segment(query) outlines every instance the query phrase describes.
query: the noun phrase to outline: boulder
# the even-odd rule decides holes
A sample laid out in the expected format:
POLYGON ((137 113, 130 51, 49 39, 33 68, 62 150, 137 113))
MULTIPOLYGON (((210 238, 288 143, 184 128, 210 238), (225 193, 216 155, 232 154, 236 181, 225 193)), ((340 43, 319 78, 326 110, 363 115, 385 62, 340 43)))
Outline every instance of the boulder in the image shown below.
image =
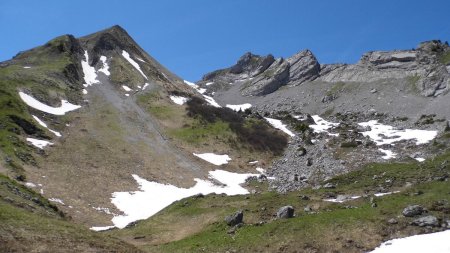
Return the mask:
POLYGON ((421 217, 414 220, 411 224, 417 226, 423 227, 426 226, 437 227, 441 224, 439 224, 439 220, 434 216, 430 215, 422 217, 421 217))
POLYGON ((411 217, 415 216, 420 215, 425 212, 425 211, 423 207, 419 205, 408 205, 402 212, 402 214, 406 217, 411 217))
POLYGON ((230 226, 236 226, 238 224, 243 223, 243 212, 244 211, 240 210, 226 217, 225 218, 225 222, 230 226))
POLYGON ((294 217, 294 208, 291 206, 283 206, 285 207, 281 207, 277 212, 277 218, 281 219, 285 219, 294 217))

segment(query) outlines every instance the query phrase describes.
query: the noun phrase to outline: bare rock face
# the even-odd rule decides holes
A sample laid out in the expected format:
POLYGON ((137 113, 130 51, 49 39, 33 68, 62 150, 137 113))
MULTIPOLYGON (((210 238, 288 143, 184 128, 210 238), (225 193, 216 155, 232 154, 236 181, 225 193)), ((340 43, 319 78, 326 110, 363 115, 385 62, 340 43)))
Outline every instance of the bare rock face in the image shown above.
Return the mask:
POLYGON ((306 81, 310 81, 316 79, 319 75, 320 69, 320 65, 315 57, 310 50, 304 50, 287 59, 287 61, 290 65, 289 76, 289 82, 296 84, 300 84, 306 81))
POLYGON ((438 41, 429 41, 421 43, 415 50, 378 51, 369 52, 363 55, 357 64, 349 65, 340 65, 336 64, 323 66, 320 75, 320 80, 328 82, 373 82, 390 79, 395 80, 411 78, 418 80, 413 84, 423 96, 437 96, 441 94, 450 87, 450 76, 448 68, 438 60, 442 55, 450 51, 449 46, 438 41))
POLYGON ((271 64, 270 67, 256 77, 248 84, 243 87, 242 91, 242 95, 247 96, 258 96, 265 95, 271 93, 275 91, 279 88, 287 83, 289 76, 289 63, 280 58, 271 64))

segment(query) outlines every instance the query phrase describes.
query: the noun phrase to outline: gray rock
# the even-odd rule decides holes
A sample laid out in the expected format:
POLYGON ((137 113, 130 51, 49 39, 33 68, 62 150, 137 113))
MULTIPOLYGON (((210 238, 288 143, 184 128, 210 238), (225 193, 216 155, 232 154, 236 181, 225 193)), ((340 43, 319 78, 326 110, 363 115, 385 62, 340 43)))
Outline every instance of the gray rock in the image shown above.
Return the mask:
POLYGON ((320 66, 317 60, 310 50, 304 50, 287 59, 287 61, 290 65, 289 76, 289 82, 291 83, 300 84, 306 81, 310 81, 316 79, 319 75, 320 70, 320 66))
POLYGON ((389 219, 387 222, 390 224, 398 224, 398 223, 397 219, 393 218, 389 219))
POLYGON ((402 214, 406 217, 411 217, 415 216, 420 215, 425 212, 424 208, 422 206, 418 205, 409 205, 411 206, 407 206, 402 212, 402 214))
POLYGON ((294 217, 294 208, 291 206, 283 206, 285 207, 281 207, 277 212, 277 218, 284 219, 290 218, 294 217))
POLYGON ((426 216, 415 219, 411 224, 417 226, 423 227, 426 226, 437 227, 440 225, 439 222, 439 221, 435 216, 429 215, 430 216, 426 216))
POLYGON ((244 211, 240 210, 239 211, 226 217, 225 216, 225 221, 227 225, 232 226, 234 226, 238 224, 243 223, 243 212, 244 211))
POLYGON ((274 62, 262 73, 256 77, 249 84, 245 85, 241 91, 242 95, 247 96, 260 96, 265 95, 271 93, 275 91, 287 83, 289 76, 289 63, 280 58, 274 62))

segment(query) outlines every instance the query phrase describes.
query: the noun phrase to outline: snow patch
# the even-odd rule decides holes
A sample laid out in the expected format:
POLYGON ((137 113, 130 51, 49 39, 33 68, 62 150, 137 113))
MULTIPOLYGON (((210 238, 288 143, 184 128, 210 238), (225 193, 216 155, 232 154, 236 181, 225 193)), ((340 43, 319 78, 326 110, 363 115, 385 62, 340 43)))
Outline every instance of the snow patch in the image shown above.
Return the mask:
POLYGON ((204 99, 205 97, 206 102, 212 106, 219 108, 221 108, 221 106, 214 100, 215 99, 211 97, 206 95, 203 95, 204 99))
POLYGON ((196 183, 192 188, 181 188, 168 184, 163 184, 146 180, 136 175, 132 175, 139 186, 139 191, 129 192, 117 192, 113 193, 112 202, 116 207, 124 213, 124 215, 116 216, 111 220, 117 228, 123 228, 131 222, 138 220, 145 219, 155 214, 175 201, 201 193, 206 195, 211 193, 233 195, 240 195, 250 193, 246 189, 241 186, 249 176, 258 176, 258 174, 241 174, 229 172, 221 170, 209 171, 210 178, 223 184, 219 186, 208 180, 194 179, 196 183))
POLYGON ((49 128, 48 127, 46 123, 45 123, 36 116, 34 115, 31 116, 42 126, 47 129, 58 137, 61 137, 61 134, 60 133, 49 128))
POLYGON ((26 69, 30 69, 32 67, 28 66, 25 66, 22 68, 26 69))
POLYGON ((247 109, 251 108, 253 106, 249 103, 244 103, 246 104, 236 105, 232 105, 228 104, 225 106, 233 110, 239 112, 237 111, 242 111, 242 112, 246 110, 247 109))
POLYGON ((186 85, 187 83, 187 85, 195 87, 195 88, 198 87, 195 83, 185 80, 183 80, 186 85))
POLYGON ((83 89, 82 92, 84 95, 88 94, 87 90, 85 89, 83 89))
POLYGON ((138 61, 146 63, 144 60, 138 57, 135 57, 138 61))
POLYGON ((450 245, 449 241, 450 235, 450 230, 428 234, 416 235, 408 237, 396 239, 391 240, 383 243, 378 247, 370 253, 396 253, 400 252, 417 253, 429 252, 438 253, 446 253, 450 252, 450 245))
POLYGON ((258 161, 251 161, 247 163, 250 164, 252 165, 258 163, 258 161))
POLYGON ((382 156, 383 159, 388 160, 396 157, 397 154, 391 151, 392 150, 387 150, 379 148, 378 150, 385 154, 386 155, 382 156))
POLYGON ((145 83, 143 87, 142 86, 142 90, 145 90, 149 85, 149 83, 145 83))
POLYGON ((175 104, 182 105, 188 101, 188 98, 180 96, 170 96, 170 98, 175 104))
POLYGON ((372 120, 367 122, 357 123, 361 126, 365 127, 369 127, 372 129, 370 131, 360 132, 365 136, 367 136, 371 139, 378 145, 390 144, 404 140, 416 140, 416 145, 425 144, 429 142, 434 139, 437 135, 438 131, 426 130, 408 129, 400 130, 388 125, 384 125, 380 123, 376 120, 372 120))
POLYGON ((208 82, 204 85, 207 86, 214 84, 214 82, 208 82))
POLYGON ((127 94, 124 95, 128 97, 131 95, 127 93, 127 94))
POLYGON ((109 67, 109 66, 106 61, 107 61, 107 57, 105 56, 101 56, 100 59, 101 60, 103 64, 102 69, 101 67, 98 71, 103 73, 108 76, 110 76, 109 67))
POLYGON ((32 144, 34 146, 40 149, 42 149, 48 145, 52 145, 54 144, 48 141, 42 140, 31 138, 26 138, 26 140, 32 144))
POLYGON ((29 106, 33 108, 50 114, 57 115, 63 115, 67 112, 75 110, 80 108, 82 106, 72 104, 65 100, 61 100, 61 106, 59 107, 52 107, 42 103, 31 96, 26 94, 22 92, 19 92, 19 95, 22 100, 29 106))
POLYGON ((288 129, 287 129, 286 125, 283 124, 281 120, 279 120, 271 118, 264 117, 273 127, 278 129, 284 132, 290 136, 293 137, 296 135, 288 129))
POLYGON ((52 202, 58 203, 64 205, 65 205, 63 201, 61 199, 55 198, 49 198, 48 200, 52 202))
POLYGON ((122 52, 122 56, 134 67, 135 67, 137 71, 138 70, 143 77, 148 80, 147 76, 143 73, 138 63, 133 60, 130 56, 129 53, 124 50, 122 52))
POLYGON ((227 155, 219 155, 212 153, 208 153, 198 154, 194 153, 192 154, 206 161, 218 166, 221 165, 226 164, 232 159, 227 155))
POLYGON ((122 87, 125 91, 130 92, 128 91, 132 91, 132 89, 125 85, 122 85, 122 87))
POLYGON ((309 127, 313 129, 314 132, 319 133, 328 133, 328 135, 334 136, 338 136, 338 134, 332 134, 328 132, 328 130, 338 126, 339 124, 340 123, 335 123, 324 120, 324 119, 317 115, 313 115, 312 117, 314 121, 316 124, 309 125, 309 127))
POLYGON ((424 162, 425 160, 425 158, 417 157, 413 159, 417 160, 419 162, 424 162))
POLYGON ((379 197, 380 197, 393 194, 395 193, 399 193, 401 191, 395 191, 391 192, 379 193, 375 193, 374 196, 379 197))
POLYGON ((340 203, 344 203, 344 202, 356 199, 361 198, 361 196, 342 196, 344 197, 340 197, 331 199, 325 199, 323 200, 327 202, 340 203))
POLYGON ((36 186, 34 183, 30 182, 26 182, 25 185, 26 187, 31 188, 35 188, 36 186))
POLYGON ((86 87, 90 86, 99 82, 97 79, 97 75, 94 67, 90 66, 89 63, 89 56, 87 51, 85 51, 84 57, 85 55, 85 60, 83 61, 82 59, 81 63, 84 76, 85 83, 84 86, 86 87))
POLYGON ((114 226, 105 226, 101 227, 91 227, 90 230, 97 231, 97 232, 101 231, 105 231, 116 227, 114 226))

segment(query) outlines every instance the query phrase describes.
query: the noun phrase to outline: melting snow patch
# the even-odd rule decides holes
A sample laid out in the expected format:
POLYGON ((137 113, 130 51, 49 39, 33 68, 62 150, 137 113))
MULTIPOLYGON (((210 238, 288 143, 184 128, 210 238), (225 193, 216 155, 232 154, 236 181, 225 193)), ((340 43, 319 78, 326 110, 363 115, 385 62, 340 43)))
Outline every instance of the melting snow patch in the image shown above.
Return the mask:
POLYGON ((25 66, 22 68, 26 69, 30 69, 32 67, 28 66, 25 66))
POLYGON ((127 97, 131 95, 127 93, 127 94, 124 95, 127 96, 127 97))
POLYGON ((91 85, 99 82, 97 79, 97 75, 94 67, 90 66, 89 63, 89 58, 88 53, 86 50, 84 56, 85 56, 85 60, 81 62, 85 82, 84 86, 87 87, 91 85))
POLYGON ((391 151, 392 150, 387 150, 379 148, 378 150, 385 154, 386 155, 382 156, 383 159, 388 160, 396 157, 397 154, 391 151))
POLYGON ((425 158, 418 157, 414 158, 414 159, 420 162, 424 162, 425 160, 425 158))
POLYGON ((188 98, 187 98, 180 96, 170 96, 170 98, 175 104, 182 105, 187 102, 188 98))
POLYGON ((127 86, 123 85, 122 84, 122 88, 126 91, 128 92, 131 91, 133 90, 127 86))
POLYGON ((248 194, 249 192, 241 186, 249 176, 258 176, 258 174, 241 174, 229 172, 221 170, 217 170, 209 172, 210 178, 225 184, 220 186, 213 184, 210 180, 193 179, 197 182, 192 188, 179 188, 173 185, 148 181, 136 175, 132 175, 139 185, 139 191, 131 192, 117 192, 113 193, 112 202, 116 207, 124 213, 124 215, 116 216, 111 220, 117 228, 123 228, 131 222, 138 220, 145 219, 155 214, 175 201, 198 194, 208 194, 213 193, 220 194, 235 195, 248 194))
POLYGON ((123 50, 122 52, 122 56, 134 67, 135 67, 137 71, 138 70, 145 79, 149 79, 147 77, 142 71, 138 63, 133 60, 130 56, 129 53, 123 50))
POLYGON ((49 129, 46 123, 45 123, 36 116, 34 115, 31 116, 42 126, 47 129, 58 137, 61 137, 61 134, 59 132, 49 129))
POLYGON ((149 84, 150 83, 145 83, 143 87, 142 86, 142 90, 145 90, 147 86, 148 88, 149 84))
POLYGON ((290 136, 293 137, 295 136, 295 134, 289 130, 287 128, 281 121, 281 120, 274 119, 265 117, 265 118, 273 127, 278 129, 284 132, 290 136))
POLYGON ((135 57, 138 61, 146 63, 144 60, 138 57, 135 57))
POLYGON ((215 82, 208 82, 204 85, 207 86, 208 86, 214 83, 215 82))
POLYGON ((379 193, 375 193, 374 196, 379 197, 380 197, 393 194, 395 193, 399 193, 401 191, 395 191, 391 192, 379 193))
POLYGON ((395 253, 399 252, 418 253, 428 252, 439 253, 446 253, 450 252, 450 245, 449 241, 450 235, 450 229, 445 231, 428 234, 416 235, 408 237, 396 239, 391 240, 383 243, 378 247, 370 253, 395 253))
POLYGON ((437 131, 410 129, 398 130, 391 126, 385 125, 379 123, 375 120, 371 120, 371 121, 359 123, 360 126, 366 127, 370 127, 371 129, 370 131, 360 132, 365 136, 369 136, 377 145, 390 144, 404 140, 416 140, 416 145, 424 144, 429 142, 434 139, 437 135, 437 131))
POLYGON ((357 199, 362 197, 360 196, 351 196, 341 195, 336 198, 332 199, 324 199, 324 201, 329 202, 338 203, 342 203, 347 201, 357 199))
POLYGON ((26 181, 25 186, 30 188, 34 188, 37 186, 33 183, 31 182, 27 182, 26 181))
POLYGON ((204 88, 198 88, 196 89, 200 94, 204 94, 207 90, 204 88))
POLYGON ((52 145, 54 144, 48 141, 35 139, 33 138, 26 138, 26 140, 32 144, 34 146, 38 148, 42 149, 48 145, 52 145))
POLYGON ((109 66, 106 61, 107 61, 107 57, 105 56, 101 56, 100 59, 101 60, 103 64, 102 69, 101 67, 98 71, 103 73, 108 76, 110 75, 109 68, 109 66))
POLYGON ((87 90, 85 89, 83 89, 82 92, 84 95, 88 94, 87 90))
POLYGON ((242 111, 242 112, 246 110, 247 109, 251 108, 253 106, 249 103, 244 103, 246 104, 236 105, 232 105, 228 104, 225 106, 233 110, 239 112, 237 111, 242 111))
POLYGON ((258 163, 258 161, 252 161, 248 162, 248 163, 252 165, 258 163))
POLYGON ((319 133, 325 132, 326 133, 333 136, 338 136, 338 134, 332 134, 327 131, 328 130, 333 128, 339 125, 339 123, 335 123, 324 120, 324 119, 317 115, 313 115, 312 117, 314 120, 315 124, 310 125, 309 127, 313 129, 314 132, 319 133))
POLYGON ((48 200, 52 202, 58 203, 64 205, 65 205, 63 201, 61 199, 55 198, 49 198, 48 200))
POLYGON ((210 104, 212 106, 219 108, 221 107, 212 97, 205 95, 203 95, 203 96, 209 105, 210 104))
POLYGON ((59 107, 52 107, 42 103, 31 96, 26 94, 22 92, 19 92, 19 95, 22 100, 29 106, 33 108, 50 114, 57 115, 63 115, 67 112, 75 110, 82 107, 78 105, 74 105, 65 100, 61 100, 61 106, 59 107))
POLYGON ((213 164, 218 166, 221 165, 226 164, 232 159, 227 155, 219 155, 212 153, 208 153, 198 154, 194 153, 192 154, 200 158, 213 164))
POLYGON ((198 87, 195 83, 185 80, 184 79, 184 83, 190 86, 198 87))
POLYGON ((114 226, 105 226, 101 227, 92 227, 90 228, 91 230, 99 232, 100 231, 105 231, 116 227, 114 226))

